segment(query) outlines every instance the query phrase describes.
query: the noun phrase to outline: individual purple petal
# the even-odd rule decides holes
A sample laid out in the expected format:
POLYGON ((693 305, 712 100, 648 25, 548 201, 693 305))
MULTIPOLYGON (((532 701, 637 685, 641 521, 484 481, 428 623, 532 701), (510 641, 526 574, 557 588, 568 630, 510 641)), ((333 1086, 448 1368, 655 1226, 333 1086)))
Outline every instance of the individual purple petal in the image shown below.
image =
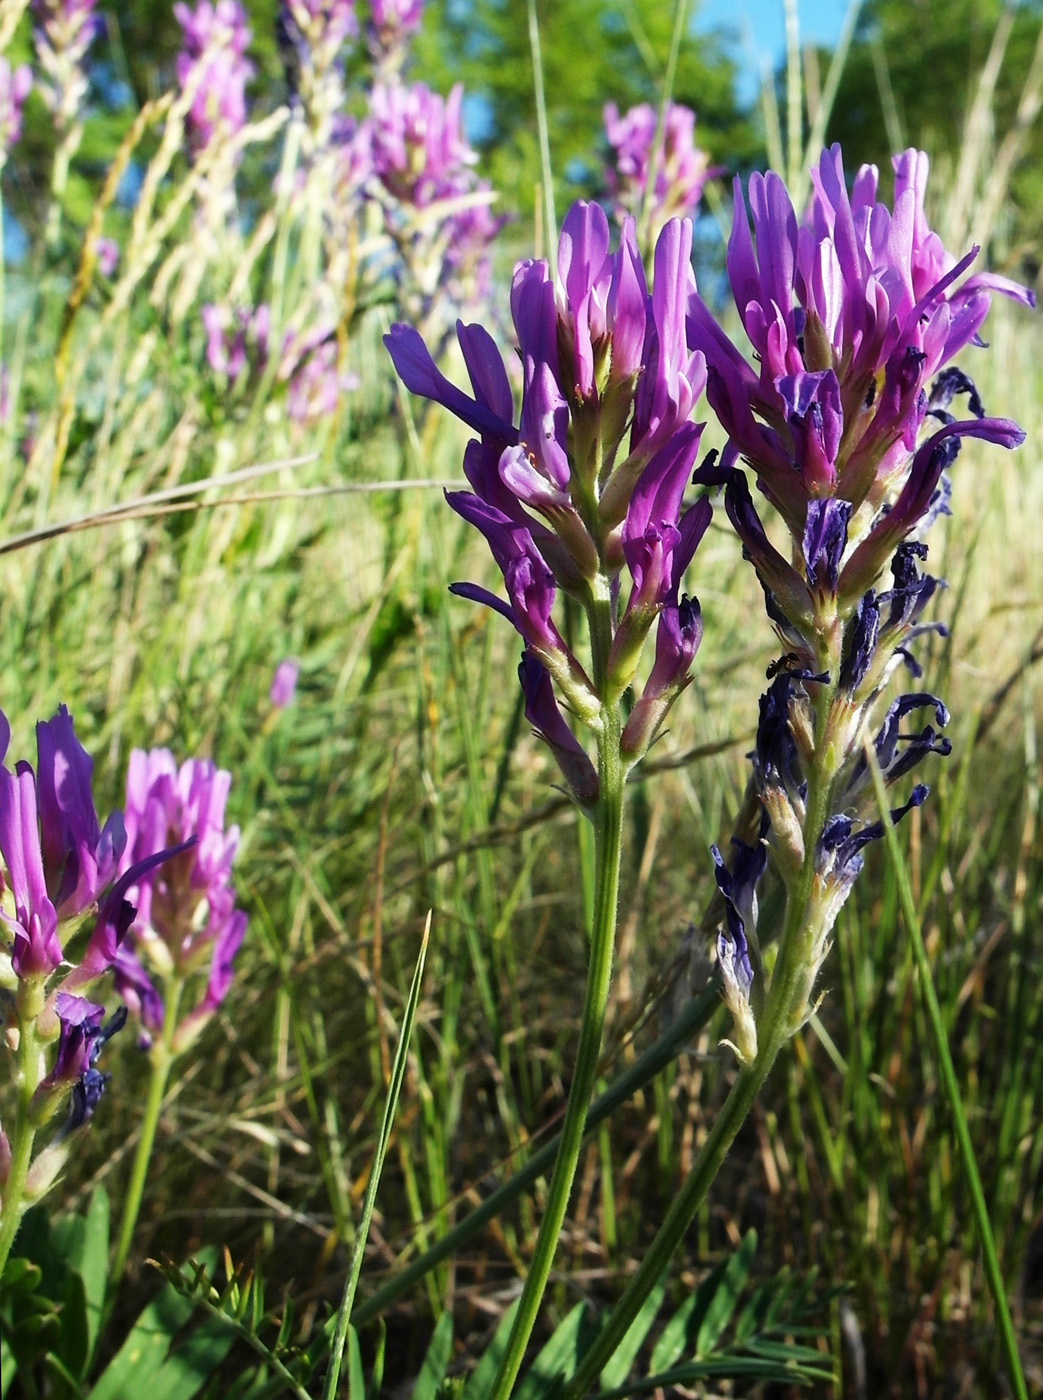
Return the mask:
POLYGON ((411 392, 442 405, 477 432, 508 442, 517 441, 517 434, 511 423, 485 404, 471 398, 451 383, 437 368, 420 334, 410 326, 396 323, 383 339, 399 376, 411 392))
POLYGON ((300 669, 299 664, 288 657, 279 663, 274 674, 269 693, 269 701, 275 709, 283 709, 292 704, 295 698, 300 669))
POLYGON ((567 724, 557 704, 549 674, 538 658, 526 650, 519 665, 519 676, 525 700, 525 716, 536 732, 550 747, 561 771, 578 803, 585 807, 591 807, 597 803, 599 784, 598 775, 589 757, 567 724))
POLYGON ((62 949, 57 934, 57 914, 47 892, 38 826, 36 785, 30 765, 19 763, 13 775, 6 767, 0 767, 0 852, 7 869, 7 881, 14 903, 14 918, 0 911, 0 915, 13 935, 12 966, 18 978, 44 978, 56 969, 62 960, 62 949))
POLYGON ((834 499, 809 501, 802 548, 809 585, 832 593, 836 590, 841 560, 847 543, 848 527, 853 507, 846 501, 834 499))
POLYGON ((70 713, 63 704, 54 718, 37 724, 38 769, 37 784, 43 859, 53 901, 61 917, 71 917, 88 907, 113 874, 125 842, 120 815, 115 813, 107 822, 104 837, 98 826, 91 787, 93 762, 77 740, 70 713))
POLYGON ((1027 434, 1016 423, 1005 419, 983 418, 946 424, 924 442, 914 455, 907 480, 893 508, 881 516, 868 535, 859 545, 842 571, 839 588, 847 597, 865 590, 879 574, 884 562, 900 542, 919 525, 929 508, 942 473, 953 461, 964 436, 978 437, 1009 449, 1021 446, 1027 434))

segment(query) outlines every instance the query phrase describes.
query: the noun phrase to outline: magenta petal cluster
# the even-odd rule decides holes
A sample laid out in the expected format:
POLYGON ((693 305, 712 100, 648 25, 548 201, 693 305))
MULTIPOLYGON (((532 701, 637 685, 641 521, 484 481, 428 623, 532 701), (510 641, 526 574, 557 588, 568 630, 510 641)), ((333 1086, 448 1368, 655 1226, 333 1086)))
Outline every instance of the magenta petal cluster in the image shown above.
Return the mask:
POLYGON ((188 132, 196 150, 207 147, 217 134, 235 135, 246 123, 246 85, 254 73, 253 65, 244 57, 251 38, 246 12, 238 0, 201 0, 194 10, 184 3, 175 3, 173 11, 183 31, 183 47, 177 58, 177 79, 182 90, 193 93, 187 120, 188 132))
POLYGON ((32 72, 29 66, 24 64, 13 70, 6 57, 0 56, 0 165, 2 165, 12 147, 17 144, 21 134, 22 108, 32 86, 32 72))
POLYGON ((126 813, 127 843, 124 864, 144 861, 165 848, 191 842, 177 854, 146 874, 129 893, 138 913, 116 959, 116 986, 129 1007, 141 1018, 146 1035, 155 1035, 163 1025, 164 999, 157 985, 205 972, 207 985, 196 1008, 180 1021, 173 1040, 178 1049, 194 1036, 225 997, 231 983, 233 962, 246 930, 246 915, 236 908, 231 873, 239 837, 238 827, 225 828, 225 808, 232 778, 208 760, 189 760, 179 765, 169 749, 133 750, 128 767, 126 813))
MULTIPOLYGON (((664 653, 673 650, 674 664, 660 666, 663 702, 656 711, 657 724, 685 683, 700 631, 680 619, 679 582, 708 523, 711 508, 705 500, 686 510, 681 503, 698 450, 701 428, 689 420, 705 381, 703 357, 686 343, 686 307, 695 290, 689 223, 673 219, 663 230, 656 249, 654 292, 648 291, 631 219, 613 251, 608 217, 599 205, 579 202, 568 211, 560 234, 556 278, 544 260, 520 262, 513 273, 511 307, 523 382, 517 422, 508 373, 493 339, 482 326, 457 324, 457 337, 471 392, 458 388, 439 370, 417 330, 395 325, 384 341, 406 388, 449 409, 477 435, 465 449, 463 467, 472 491, 449 493, 451 506, 484 534, 503 575, 509 601, 505 605, 477 585, 454 585, 455 592, 491 605, 511 619, 541 670, 522 672, 529 702, 547 716, 545 671, 574 716, 593 724, 602 704, 614 705, 633 678, 647 633, 658 620, 664 653), (603 590, 618 591, 624 567, 631 573, 629 601, 614 622, 609 646, 587 669, 567 645, 553 622, 556 590, 564 589, 590 607, 603 590)), ((586 801, 591 787, 570 759, 568 766, 586 801)), ((654 724, 629 751, 638 757, 653 736, 654 724)), ((565 748, 559 735, 551 743, 565 772, 565 748)), ((548 737, 554 727, 549 718, 537 727, 548 737)))
POLYGON ((615 103, 606 104, 603 113, 605 130, 611 154, 606 166, 606 181, 621 220, 628 215, 640 219, 648 213, 655 233, 671 218, 693 216, 707 180, 719 172, 710 168, 709 157, 694 143, 695 113, 684 105, 668 102, 653 167, 657 111, 649 104, 639 104, 621 115, 615 103))
MULTIPOLYGON (((2 915, 13 938, 11 961, 17 977, 44 978, 57 969, 63 958, 57 925, 90 912, 114 877, 126 843, 122 815, 115 811, 101 828, 95 810, 91 788, 92 762, 76 737, 71 716, 61 705, 55 718, 37 725, 37 769, 20 760, 12 772, 0 763, 0 849, 14 901, 14 915, 2 915)), ((10 731, 4 720, 0 760, 5 753, 10 731)))
MULTIPOLYGON (((736 306, 756 357, 755 369, 729 341, 699 296, 691 298, 688 327, 690 343, 706 355, 709 399, 736 448, 755 469, 760 485, 795 533, 803 531, 808 500, 832 495, 875 511, 891 495, 908 467, 929 407, 926 386, 964 347, 976 342, 994 290, 1031 303, 1031 292, 989 274, 965 277, 977 249, 957 261, 928 227, 924 207, 928 157, 912 149, 895 158, 895 195, 892 209, 877 200, 876 167, 861 167, 848 189, 839 146, 833 146, 812 169, 813 195, 807 214, 798 221, 783 181, 772 172, 749 179, 749 212, 738 179, 727 266, 736 306)), ((991 435, 987 423, 963 431, 991 435)))

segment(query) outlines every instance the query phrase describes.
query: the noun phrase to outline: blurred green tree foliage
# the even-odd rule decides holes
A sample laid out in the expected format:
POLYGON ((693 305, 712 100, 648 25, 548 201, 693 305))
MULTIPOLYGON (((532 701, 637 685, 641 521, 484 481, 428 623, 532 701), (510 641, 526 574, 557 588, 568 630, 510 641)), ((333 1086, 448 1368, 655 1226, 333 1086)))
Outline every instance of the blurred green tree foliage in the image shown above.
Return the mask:
MULTIPOLYGON (((673 5, 659 0, 537 0, 552 158, 561 202, 581 194, 597 194, 604 143, 602 108, 613 100, 621 111, 639 102, 658 102, 673 28, 673 5)), ((418 51, 418 75, 442 89, 461 80, 471 97, 476 142, 486 158, 488 172, 507 206, 530 214, 540 174, 527 8, 523 0, 429 0, 418 51)), ((689 32, 680 50, 673 96, 697 113, 696 140, 729 171, 747 167, 759 158, 762 146, 753 123, 738 107, 734 89, 735 66, 720 44, 691 34, 697 4, 690 6, 689 32)))
MULTIPOLYGON (((658 0, 538 0, 552 156, 561 204, 579 194, 599 193, 604 142, 602 108, 612 100, 623 110, 637 102, 658 100, 673 26, 673 6, 658 0)), ((462 81, 469 96, 466 111, 470 134, 483 155, 483 170, 502 193, 502 207, 531 214, 540 175, 527 11, 524 0, 428 0, 410 75, 443 92, 462 81)), ((91 185, 110 160, 134 110, 169 86, 182 35, 170 0, 98 0, 108 31, 91 49, 92 88, 84 140, 74 165, 65 207, 75 225, 87 217, 91 185)), ((673 95, 698 113, 697 140, 728 171, 748 167, 760 160, 761 146, 751 119, 740 111, 734 93, 735 65, 718 43, 689 35, 682 46, 673 95)), ((51 144, 50 119, 36 94, 29 101, 17 175, 6 174, 11 209, 29 225, 45 206, 51 144)), ((269 110, 286 99, 286 89, 274 32, 279 0, 245 0, 253 32, 250 56, 257 70, 251 92, 260 110, 269 110)), ((12 55, 17 61, 31 57, 31 19, 25 16, 12 55)), ((351 71, 364 67, 364 51, 348 60, 351 71)), ((368 6, 361 0, 357 11, 364 22, 368 6)))
MULTIPOLYGON (((866 0, 828 129, 828 140, 842 142, 849 169, 867 160, 879 164, 885 191, 890 182, 889 152, 896 141, 928 150, 938 177, 936 188, 952 187, 962 159, 977 161, 976 195, 984 187, 1006 135, 1011 129, 1032 70, 1043 19, 1043 0, 1021 0, 1010 6, 1006 0, 866 0), (985 125, 969 131, 967 121, 1004 9, 1012 9, 1012 25, 985 125)), ((1023 143, 1013 167, 998 226, 1003 251, 1015 262, 1036 260, 1043 228, 1043 120, 1037 111, 1026 128, 1023 143)))

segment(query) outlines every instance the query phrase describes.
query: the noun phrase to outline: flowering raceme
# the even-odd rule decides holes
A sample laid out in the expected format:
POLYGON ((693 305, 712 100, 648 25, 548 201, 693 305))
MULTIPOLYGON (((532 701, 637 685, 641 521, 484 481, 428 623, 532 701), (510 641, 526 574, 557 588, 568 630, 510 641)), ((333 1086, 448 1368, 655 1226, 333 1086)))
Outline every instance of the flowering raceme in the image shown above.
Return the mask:
MULTIPOLYGON (((785 654, 763 699, 753 761, 753 783, 768 824, 765 836, 786 886, 794 891, 812 862, 799 1023, 807 1013, 833 924, 863 862, 862 847, 882 834, 862 745, 870 741, 886 785, 892 785, 928 754, 948 754, 946 707, 933 694, 913 692, 894 698, 872 740, 874 703, 902 661, 916 679, 922 672, 909 647, 925 630, 945 631, 920 619, 940 582, 920 569, 928 550, 919 538, 937 514, 947 511, 947 470, 968 435, 1013 448, 1025 435, 1012 421, 987 417, 973 384, 950 360, 978 338, 994 290, 1031 303, 1031 295, 1007 280, 984 273, 961 280, 977 250, 957 262, 927 225, 924 209, 927 158, 914 150, 895 158, 895 208, 876 203, 876 170, 860 169, 849 196, 839 147, 831 148, 812 172, 815 195, 799 226, 782 181, 773 174, 750 178, 755 245, 739 183, 727 267, 735 301, 760 367, 749 365, 696 294, 689 303, 688 338, 707 358, 708 397, 730 438, 723 470, 727 513, 764 588, 767 610, 785 654), (793 537, 790 559, 771 545, 742 472, 731 466, 741 455, 793 537), (948 410, 955 396, 966 395, 971 417, 956 421, 948 410), (875 585, 889 565, 893 586, 878 593, 875 585), (898 726, 926 713, 927 722, 906 731, 898 726)), ((757 1053, 749 1000, 756 955, 754 921, 736 918, 719 945, 721 969, 743 1059, 757 1053)), ((928 796, 919 784, 891 814, 895 821, 928 796)))
POLYGON ((454 591, 491 605, 510 619, 526 645, 522 677, 530 719, 554 749, 577 800, 587 806, 598 789, 593 767, 567 734, 545 671, 571 711, 596 731, 604 707, 614 705, 635 677, 643 642, 656 624, 655 666, 620 738, 626 763, 643 755, 670 705, 685 684, 702 633, 698 604, 680 596, 682 578, 711 516, 705 499, 682 511, 682 497, 697 454, 701 428, 688 422, 704 381, 703 355, 687 351, 684 309, 693 289, 690 223, 670 221, 656 246, 654 294, 648 295, 631 219, 624 226, 618 250, 611 252, 608 219, 599 205, 578 203, 569 211, 562 228, 556 280, 544 261, 520 262, 514 273, 511 302, 523 371, 522 405, 516 427, 508 375, 490 335, 481 326, 458 323, 458 339, 475 397, 456 389, 438 370, 417 331, 395 325, 385 342, 407 389, 444 405, 480 435, 467 446, 463 467, 472 491, 447 493, 451 506, 484 534, 505 579, 507 604, 473 585, 454 585, 454 591), (609 626, 592 625, 591 676, 562 638, 551 616, 558 587, 581 599, 591 615, 607 608, 609 626), (617 597, 624 567, 631 577, 629 600, 622 608, 617 597))
POLYGON ((0 1266, 23 1209, 50 1187, 66 1159, 71 1135, 94 1114, 107 1078, 95 1067, 105 1042, 124 1023, 125 1011, 104 1022, 104 1008, 86 996, 113 967, 135 914, 129 891, 161 863, 186 849, 158 847, 143 858, 128 857, 125 824, 119 811, 99 825, 91 791, 92 761, 77 741, 70 712, 62 705, 54 719, 37 724, 37 767, 20 760, 11 772, 4 764, 11 728, 0 711, 0 986, 4 990, 7 1049, 17 1059, 14 1080, 20 1091, 12 1136, 0 1129, 0 1159, 8 1165, 0 1183, 0 1266), (67 1101, 67 1115, 50 1145, 32 1160, 33 1137, 67 1101))
POLYGON ((671 102, 666 107, 663 132, 656 152, 654 183, 649 193, 657 119, 656 110, 649 104, 636 105, 621 116, 614 102, 606 105, 603 114, 607 139, 613 155, 605 167, 608 186, 622 220, 628 214, 640 220, 647 210, 653 239, 670 218, 693 216, 707 180, 719 172, 710 168, 708 156, 694 142, 695 113, 685 106, 671 102))
POLYGON ((183 30, 184 45, 177 59, 177 80, 182 90, 194 89, 186 124, 192 145, 198 151, 207 147, 217 134, 228 136, 239 132, 246 123, 246 84, 253 75, 253 65, 244 57, 251 38, 246 12, 237 0, 201 0, 194 11, 185 3, 174 4, 173 12, 183 30))
POLYGON ((137 909, 129 938, 118 950, 115 967, 117 990, 142 1024, 145 1044, 163 1032, 166 1051, 176 1054, 189 1046, 224 999, 232 982, 234 959, 245 935, 246 915, 236 908, 230 873, 239 838, 238 827, 224 828, 224 814, 231 776, 207 760, 190 760, 179 766, 168 749, 133 750, 128 765, 126 813, 127 844, 121 864, 144 860, 173 842, 186 843, 178 854, 130 890, 137 909), (187 979, 205 972, 206 985, 196 1007, 178 1020, 187 979))
POLYGON ((23 64, 13 70, 5 57, 0 56, 0 170, 6 160, 7 154, 20 138, 23 106, 32 86, 32 72, 28 65, 23 64))

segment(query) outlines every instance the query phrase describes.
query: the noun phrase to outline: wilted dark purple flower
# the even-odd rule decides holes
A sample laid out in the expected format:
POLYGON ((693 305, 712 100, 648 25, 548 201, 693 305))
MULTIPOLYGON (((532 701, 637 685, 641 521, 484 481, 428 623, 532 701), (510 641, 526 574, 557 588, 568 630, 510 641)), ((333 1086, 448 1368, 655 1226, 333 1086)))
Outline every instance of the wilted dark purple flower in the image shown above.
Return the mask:
POLYGON ((735 870, 730 872, 716 844, 711 849, 718 888, 724 899, 728 932, 719 931, 716 947, 724 1000, 733 1018, 734 1042, 728 1042, 743 1062, 752 1063, 757 1053, 757 1029, 749 999, 754 975, 748 952, 747 927, 741 908, 755 909, 755 884, 765 868, 766 852, 761 847, 755 852, 737 842, 741 848, 735 870))
POLYGON ((55 999, 55 1013, 60 1025, 59 1045, 54 1068, 39 1084, 33 1101, 40 1104, 40 1111, 48 1117, 47 1107, 57 1091, 71 1090, 72 1097, 69 1114, 58 1136, 63 1139, 80 1127, 92 1116, 110 1077, 97 1070, 96 1065, 106 1042, 123 1027, 127 1018, 126 1007, 120 1007, 103 1026, 104 1008, 81 997, 59 993, 55 999))

